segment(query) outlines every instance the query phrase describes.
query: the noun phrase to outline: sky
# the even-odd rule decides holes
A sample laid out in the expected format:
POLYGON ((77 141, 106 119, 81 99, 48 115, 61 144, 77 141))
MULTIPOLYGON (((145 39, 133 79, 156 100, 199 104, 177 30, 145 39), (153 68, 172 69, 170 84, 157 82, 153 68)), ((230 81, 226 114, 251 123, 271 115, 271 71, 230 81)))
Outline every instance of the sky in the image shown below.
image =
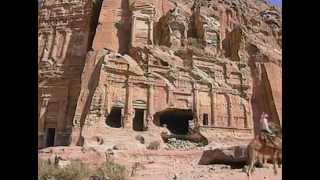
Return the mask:
POLYGON ((272 4, 276 5, 280 5, 281 7, 282 1, 283 0, 269 0, 272 4))
MULTIPOLYGON (((282 4, 282 0, 269 0, 271 3, 277 6, 280 6, 280 8, 282 4)), ((42 0, 38 0, 39 4, 39 6, 42 0)))

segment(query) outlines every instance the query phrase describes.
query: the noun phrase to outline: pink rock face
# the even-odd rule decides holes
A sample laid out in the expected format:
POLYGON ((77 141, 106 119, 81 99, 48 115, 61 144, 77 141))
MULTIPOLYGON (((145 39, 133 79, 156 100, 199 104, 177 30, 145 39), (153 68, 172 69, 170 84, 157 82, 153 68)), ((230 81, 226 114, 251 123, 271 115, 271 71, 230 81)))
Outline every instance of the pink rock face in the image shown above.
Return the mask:
POLYGON ((90 26, 92 10, 92 6, 90 2, 84 1, 61 1, 47 0, 43 2, 39 12, 39 45, 38 49, 39 77, 39 93, 38 98, 39 106, 38 129, 39 148, 47 146, 47 144, 68 145, 72 128, 72 122, 80 90, 80 78, 83 71, 83 66, 85 62, 85 58, 89 44, 90 26))
POLYGON ((39 143, 39 148, 56 145, 89 145, 106 146, 108 138, 123 141, 129 141, 132 135, 146 133, 146 137, 156 140, 160 138, 159 128, 165 123, 170 132, 177 134, 186 134, 190 126, 194 125, 210 139, 212 134, 218 132, 223 136, 232 136, 240 138, 252 138, 255 131, 259 130, 258 120, 261 112, 268 112, 274 122, 281 124, 281 32, 281 12, 262 1, 245 0, 233 1, 198 1, 178 0, 176 4, 168 0, 113 0, 92 2, 87 0, 75 1, 54 1, 46 0, 40 8, 39 19, 39 143), (95 136, 105 141, 100 144, 94 144, 95 136), (114 135, 111 130, 128 132, 114 135))
POLYGON ((130 34, 130 27, 129 21, 130 21, 128 0, 110 0, 108 1, 103 1, 99 17, 99 22, 96 30, 96 34, 93 43, 93 49, 98 51, 104 48, 107 48, 116 52, 124 50, 128 48, 129 38, 127 35, 130 34))
POLYGON ((80 160, 84 163, 88 164, 91 166, 96 167, 100 165, 104 162, 105 162, 106 158, 105 154, 101 152, 99 152, 91 148, 75 147, 56 147, 52 148, 49 148, 43 149, 39 151, 39 159, 43 160, 45 161, 50 159, 51 160, 54 156, 58 156, 59 157, 63 160, 69 160, 67 161, 74 160, 80 160))
POLYGON ((270 112, 274 112, 273 116, 278 118, 275 119, 280 121, 279 122, 281 126, 282 124, 282 68, 272 63, 266 63, 264 64, 265 72, 265 78, 266 88, 268 91, 268 96, 270 104, 269 107, 274 109, 270 112))

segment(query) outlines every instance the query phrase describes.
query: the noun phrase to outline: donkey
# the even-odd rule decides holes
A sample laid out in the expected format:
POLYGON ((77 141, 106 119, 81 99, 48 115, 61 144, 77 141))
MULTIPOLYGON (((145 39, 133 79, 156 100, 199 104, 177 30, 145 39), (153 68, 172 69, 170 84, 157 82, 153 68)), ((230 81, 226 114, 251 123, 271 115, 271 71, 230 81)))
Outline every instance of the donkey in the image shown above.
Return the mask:
POLYGON ((272 140, 268 137, 263 138, 265 137, 262 133, 261 135, 257 135, 249 144, 247 148, 248 156, 248 163, 247 176, 250 177, 250 176, 253 172, 255 168, 255 165, 258 159, 259 155, 264 155, 268 152, 271 152, 271 155, 273 163, 274 173, 277 174, 277 169, 276 164, 277 162, 280 167, 279 160, 281 159, 282 155, 282 139, 281 135, 277 134, 272 140))

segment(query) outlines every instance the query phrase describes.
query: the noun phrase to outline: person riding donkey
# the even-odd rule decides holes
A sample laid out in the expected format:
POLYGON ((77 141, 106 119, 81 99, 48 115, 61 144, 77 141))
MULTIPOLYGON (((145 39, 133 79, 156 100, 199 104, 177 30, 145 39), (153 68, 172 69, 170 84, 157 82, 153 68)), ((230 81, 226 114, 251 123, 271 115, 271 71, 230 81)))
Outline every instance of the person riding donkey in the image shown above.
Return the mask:
POLYGON ((276 136, 274 130, 271 128, 270 127, 271 122, 269 122, 269 117, 267 113, 263 112, 260 119, 261 130, 261 134, 264 142, 266 143, 268 138, 271 142, 273 137, 274 138, 276 136))

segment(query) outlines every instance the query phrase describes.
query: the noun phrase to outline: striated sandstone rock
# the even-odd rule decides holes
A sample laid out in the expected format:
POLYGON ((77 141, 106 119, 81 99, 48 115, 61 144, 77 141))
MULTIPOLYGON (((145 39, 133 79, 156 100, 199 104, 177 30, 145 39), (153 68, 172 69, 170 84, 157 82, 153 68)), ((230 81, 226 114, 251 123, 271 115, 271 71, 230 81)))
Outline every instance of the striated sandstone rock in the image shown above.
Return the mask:
MULTIPOLYGON (((128 141, 141 132, 147 139, 152 136, 143 134, 148 131, 159 133, 157 127, 167 124, 172 133, 183 134, 189 131, 192 124, 208 136, 218 130, 221 135, 236 136, 240 138, 252 138, 255 131, 259 130, 258 120, 262 111, 269 113, 274 122, 281 124, 281 66, 282 62, 281 51, 282 28, 281 11, 269 5, 264 1, 244 0, 220 0, 216 1, 202 0, 117 0, 99 1, 83 0, 61 1, 45 0, 40 7, 39 16, 39 105, 38 128, 39 148, 50 146, 66 145, 105 146, 111 140, 128 141), (114 135, 114 130, 125 131, 126 133, 114 135)), ((155 135, 160 139, 160 134, 155 135)))
POLYGON ((219 148, 212 150, 208 150, 204 151, 198 163, 198 164, 202 165, 215 164, 230 164, 228 165, 241 164, 239 163, 245 164, 247 161, 247 147, 245 146, 232 146, 234 147, 223 148, 219 148))
POLYGON ((176 7, 168 12, 165 16, 161 17, 158 23, 157 24, 156 38, 158 39, 158 44, 160 45, 164 45, 170 47, 183 47, 187 45, 187 41, 188 23, 189 19, 187 15, 182 10, 179 6, 176 6, 176 7))
POLYGON ((93 7, 89 1, 77 0, 64 1, 46 0, 41 3, 41 7, 39 11, 39 31, 38 35, 39 41, 38 53, 39 75, 39 89, 38 102, 39 106, 38 125, 38 147, 41 148, 51 145, 68 145, 70 142, 70 135, 72 131, 72 122, 80 90, 80 77, 83 71, 83 66, 85 62, 85 57, 90 44, 91 38, 90 36, 93 30, 91 27, 92 19, 91 19, 93 7), (54 129, 55 135, 48 136, 48 128, 54 129), (47 139, 51 139, 49 143, 47 139))

